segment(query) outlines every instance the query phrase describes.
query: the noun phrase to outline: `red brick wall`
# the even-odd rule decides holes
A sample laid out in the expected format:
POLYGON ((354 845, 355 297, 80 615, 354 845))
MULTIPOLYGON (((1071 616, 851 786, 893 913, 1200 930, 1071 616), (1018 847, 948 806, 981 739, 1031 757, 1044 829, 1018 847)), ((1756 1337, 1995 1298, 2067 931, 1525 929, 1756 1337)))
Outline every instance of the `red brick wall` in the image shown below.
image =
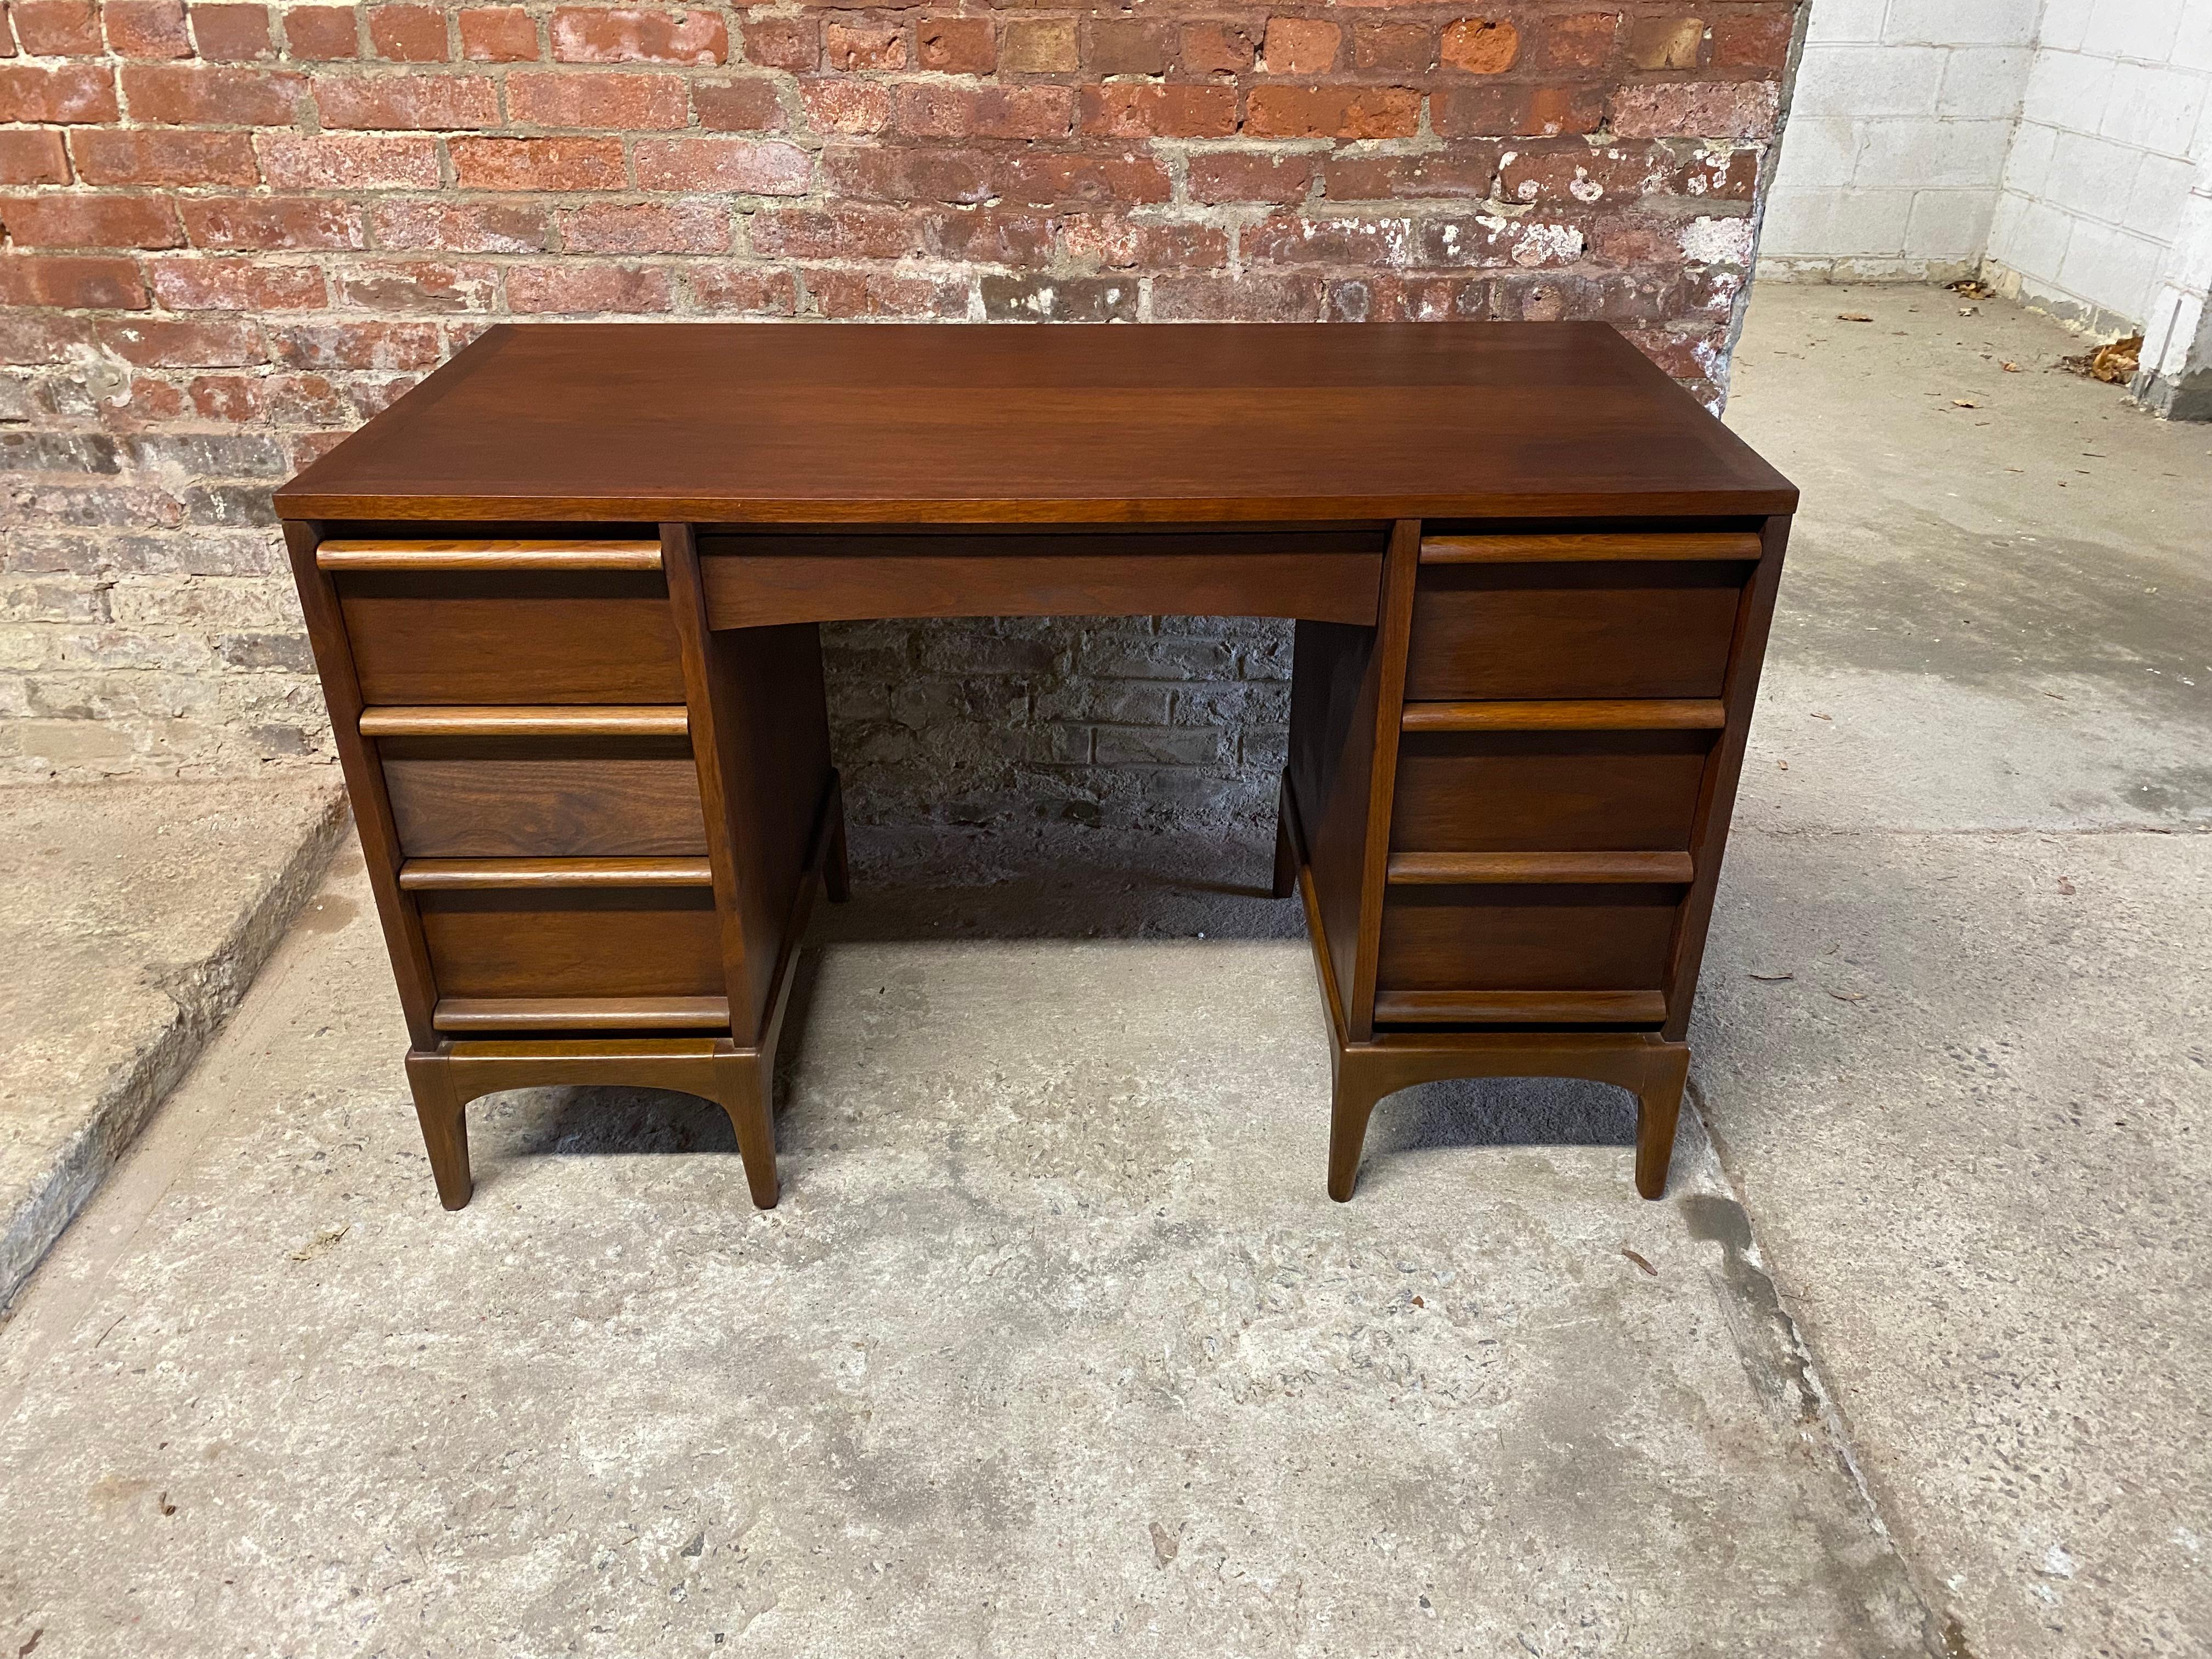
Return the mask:
POLYGON ((267 527, 267 488, 497 317, 936 318, 976 320, 1606 318, 1702 397, 1718 398, 1795 22, 1796 0, 1261 6, 1198 3, 713 7, 9 0, 0 41, 1 440, 10 468, 9 547, 0 615, 0 762, 20 769, 126 769, 319 749, 316 701, 267 527))

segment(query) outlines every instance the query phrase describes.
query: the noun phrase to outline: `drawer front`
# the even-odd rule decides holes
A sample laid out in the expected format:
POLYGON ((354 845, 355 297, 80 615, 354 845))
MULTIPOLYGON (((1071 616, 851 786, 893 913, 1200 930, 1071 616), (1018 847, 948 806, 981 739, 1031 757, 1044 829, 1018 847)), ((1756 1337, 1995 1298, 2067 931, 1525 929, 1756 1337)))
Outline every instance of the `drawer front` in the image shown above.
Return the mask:
POLYGON ((1391 829, 1392 850, 1415 852, 1606 851, 1680 850, 1688 848, 1701 777, 1715 733, 1706 730, 1619 732, 1407 732, 1401 738, 1391 829))
POLYGON ((658 572, 512 573, 361 573, 337 577, 340 601, 364 702, 372 705, 501 704, 672 704, 684 702, 685 691, 671 607, 658 572))
POLYGON ((1384 906, 1377 981, 1382 992, 1657 990, 1662 986, 1680 888, 1670 886, 1578 887, 1499 885, 1390 889, 1384 906))
POLYGON ((711 891, 686 889, 426 891, 416 896, 440 995, 451 999, 720 996, 725 994, 717 926, 711 891))
POLYGON ((1547 564, 1422 568, 1416 591, 1406 696, 1409 700, 1713 698, 1722 689, 1746 569, 1741 564, 1547 564))
POLYGON ((695 763, 687 742, 655 740, 383 738, 377 744, 403 853, 410 857, 607 857, 705 854, 707 842, 695 763))

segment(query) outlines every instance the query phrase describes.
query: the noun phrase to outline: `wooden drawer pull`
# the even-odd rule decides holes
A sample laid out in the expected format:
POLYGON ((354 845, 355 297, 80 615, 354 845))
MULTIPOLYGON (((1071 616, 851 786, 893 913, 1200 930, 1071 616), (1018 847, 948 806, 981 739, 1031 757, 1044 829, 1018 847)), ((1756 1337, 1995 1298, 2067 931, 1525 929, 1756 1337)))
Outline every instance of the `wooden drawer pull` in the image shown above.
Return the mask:
POLYGON ((688 736, 688 708, 681 705, 608 705, 526 706, 449 705, 373 707, 362 710, 358 728, 363 737, 503 737, 667 738, 688 736))
POLYGON ((1656 991, 1561 992, 1490 991, 1486 992, 1379 992, 1374 1014, 1377 1022, 1397 1024, 1657 1024, 1665 1021, 1665 995, 1656 991))
POLYGON ((653 998, 441 998, 432 1017, 434 1028, 441 1031, 626 1030, 718 1030, 728 1027, 730 1018, 727 999, 720 997, 660 997, 653 998))
POLYGON ((578 888, 711 887, 711 871, 706 858, 609 857, 605 858, 518 858, 418 859, 407 860, 399 871, 398 884, 402 889, 440 890, 501 889, 552 890, 578 888))
POLYGON ((1421 564, 1515 563, 1519 562, 1655 561, 1693 562, 1758 562, 1764 551, 1759 535, 1746 532, 1636 534, 1589 533, 1485 536, 1440 536, 1424 538, 1419 556, 1421 564))
POLYGON ((1408 702, 1402 710, 1401 728, 1407 731, 1617 731, 1678 729, 1722 729, 1726 724, 1726 707, 1720 700, 1638 700, 1433 702, 1408 702))
POLYGON ((334 539, 318 544, 315 561, 321 569, 341 572, 566 572, 660 570, 661 551, 658 541, 589 540, 435 540, 334 539))
POLYGON ((1687 884, 1694 876, 1693 861, 1687 852, 1620 852, 1399 853, 1389 855, 1387 878, 1393 884, 1687 884))

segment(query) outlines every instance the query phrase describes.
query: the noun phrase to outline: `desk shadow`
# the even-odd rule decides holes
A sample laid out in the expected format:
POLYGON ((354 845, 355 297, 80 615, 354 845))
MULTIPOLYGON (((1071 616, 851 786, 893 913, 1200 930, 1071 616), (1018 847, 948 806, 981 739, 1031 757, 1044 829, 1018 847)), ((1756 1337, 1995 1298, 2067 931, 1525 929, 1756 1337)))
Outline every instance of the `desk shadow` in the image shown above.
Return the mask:
POLYGON ((471 1137, 489 1172, 506 1159, 614 1154, 738 1153, 734 1132, 722 1108, 701 1097, 665 1090, 623 1087, 550 1086, 501 1092, 471 1105, 471 1137))
POLYGON ((1498 1079, 1450 1080, 1418 1085, 1386 1097, 1376 1109, 1365 1141, 1367 1157, 1464 1147, 1570 1146, 1634 1146, 1637 1103, 1631 1092, 1604 1085, 1583 1080, 1498 1079))

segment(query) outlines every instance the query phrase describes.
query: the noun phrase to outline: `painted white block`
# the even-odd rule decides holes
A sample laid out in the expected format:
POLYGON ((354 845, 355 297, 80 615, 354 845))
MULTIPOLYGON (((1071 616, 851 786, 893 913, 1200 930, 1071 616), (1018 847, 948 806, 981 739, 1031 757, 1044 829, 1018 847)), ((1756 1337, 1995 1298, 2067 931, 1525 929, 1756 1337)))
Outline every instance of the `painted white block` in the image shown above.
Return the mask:
POLYGON ((2034 37, 2038 12, 2037 0, 1892 0, 1881 39, 1887 43, 1902 44, 2027 46, 2034 37))
POLYGON ((2014 129, 2010 120, 1934 122, 1900 120, 1868 123, 1853 182, 1856 187, 1958 188, 1978 187, 1993 192, 2001 181, 2006 153, 2014 129))
POLYGON ((2100 138, 2068 132, 2058 135, 2042 197, 2051 204, 2076 215, 2115 222, 2125 210, 2142 153, 2100 138))
POLYGON ((1953 49, 1948 55, 1938 94, 1937 115, 1968 118, 2010 120, 2020 114, 2033 53, 2027 48, 1975 46, 1953 49))
POLYGON ((2123 64, 2114 69, 2109 101, 2098 131, 2105 137, 2141 149, 2177 157, 2187 156, 2204 106, 2208 82, 2205 76, 2160 66, 2123 64))
POLYGON ((1995 204, 1992 195, 1984 191, 1927 191, 1915 195, 1905 233, 1905 252, 1909 258, 1966 261, 1979 258, 1989 244, 1995 204))
POLYGON ((2019 214, 2010 219, 2003 241, 1993 241, 1990 252, 2002 263, 2027 275, 2055 280, 2078 222, 2074 216, 2040 201, 2027 201, 2019 214))
POLYGON ((1880 41, 1889 0, 1814 0, 1807 30, 1808 48, 1835 42, 1875 43, 1880 41))
POLYGON ((2096 132, 2106 112, 2114 65, 2110 60, 2076 53, 2039 50, 2030 72, 2023 101, 2022 118, 2076 131, 2096 132))
POLYGON ((2058 284, 2070 292, 2127 318, 2142 318, 2148 313, 2165 251, 2160 244, 2114 228, 2079 222, 2057 273, 2058 284))
POLYGON ((2027 197, 2039 197, 2046 187, 2050 165, 2057 136, 2056 128, 2023 119, 2016 129, 2002 181, 2004 189, 2027 197))
POLYGON ((2045 51, 2075 51, 2081 49, 2088 39, 2091 20, 2099 0, 2046 0, 2036 34, 2039 46, 2045 51))
POLYGON ((1784 125, 1773 188, 1791 190, 1844 189, 1850 185, 1863 124, 1848 118, 1793 117, 1784 125))
POLYGON ((2212 5, 2200 3, 2185 10, 2170 60, 2177 67, 2212 72, 2212 5))
POLYGON ((2176 41, 2186 0, 2100 0, 2092 16, 2086 49, 2106 55, 2165 63, 2176 41))
POLYGON ((2197 172, 2191 162, 2159 155, 2145 155, 2139 166, 2132 191, 2120 219, 2125 228, 2170 245, 2174 242, 2181 229, 2185 210, 2197 172))
POLYGON ((1826 47, 1805 52, 1792 105, 1793 115, 1861 117, 1934 114, 1946 53, 1930 47, 1872 46, 1826 47))
POLYGON ((2007 191, 1999 194, 1992 217, 1986 249, 1993 253, 2001 249, 2013 246, 2018 241, 2020 220, 2031 204, 2027 198, 2007 191))
POLYGON ((1872 191, 1784 192, 1778 188, 1769 199, 1760 252, 1767 255, 1816 257, 1901 256, 1912 199, 1911 191, 1872 191))

